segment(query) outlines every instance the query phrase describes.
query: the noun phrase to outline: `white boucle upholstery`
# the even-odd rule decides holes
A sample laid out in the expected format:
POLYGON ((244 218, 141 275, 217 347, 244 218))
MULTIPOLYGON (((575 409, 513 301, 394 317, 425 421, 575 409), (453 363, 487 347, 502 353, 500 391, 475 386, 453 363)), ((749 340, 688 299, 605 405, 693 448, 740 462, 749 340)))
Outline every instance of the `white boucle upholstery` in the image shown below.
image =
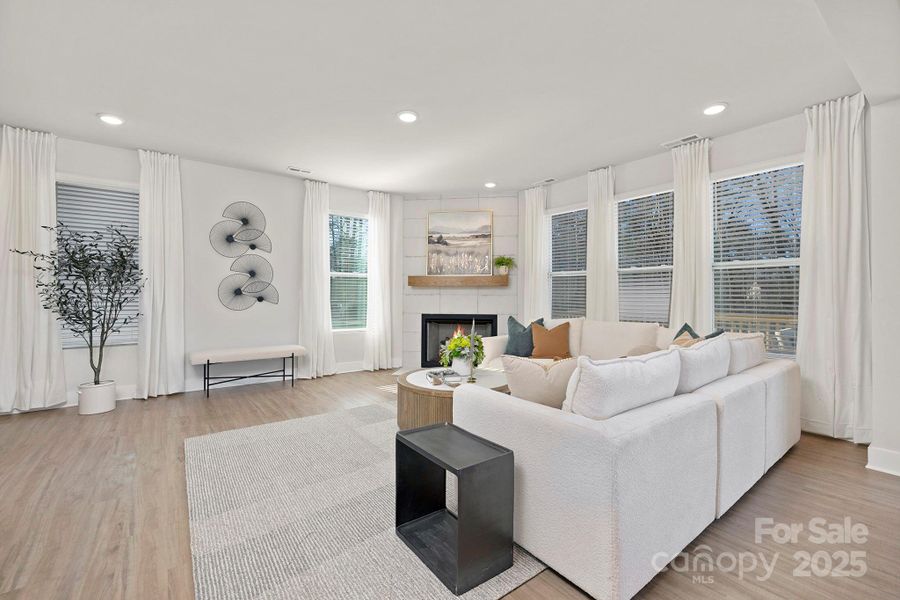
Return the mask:
POLYGON ((595 598, 629 599, 643 587, 670 558, 682 550, 714 519, 716 495, 716 410, 714 401, 699 395, 685 395, 649 404, 603 421, 597 421, 466 384, 454 392, 454 424, 512 450, 515 457, 515 541, 595 598), (669 558, 654 561, 659 552, 669 558))
POLYGON ((604 360, 618 358, 624 356, 633 348, 647 345, 656 346, 658 326, 656 323, 644 323, 614 322, 587 320, 582 322, 581 331, 580 355, 588 356, 593 359, 604 360))
POLYGON ((656 346, 661 349, 666 349, 671 345, 678 330, 671 328, 660 326, 657 331, 656 346))
POLYGON ((711 398, 717 403, 718 423, 718 456, 717 517, 721 517, 729 508, 761 478, 765 471, 766 386, 761 380, 750 375, 739 374, 721 379, 695 390, 695 394, 711 398))
POLYGON ((570 323, 569 336, 569 351, 571 356, 576 357, 582 354, 581 348, 582 330, 585 319, 582 317, 579 318, 565 319, 545 319, 544 326, 548 329, 552 329, 566 322, 570 323))
POLYGON ((731 353, 728 374, 731 375, 740 373, 763 362, 766 358, 765 337, 763 333, 729 333, 725 334, 729 340, 731 348, 731 353))
POLYGON ((766 386, 766 449, 765 470, 769 469, 795 444, 799 441, 801 433, 800 425, 801 393, 800 368, 795 361, 788 359, 767 360, 758 366, 746 370, 743 374, 755 377, 763 381, 766 386))
POLYGON ((283 345, 279 346, 266 346, 245 348, 217 349, 191 352, 189 357, 192 365, 198 365, 208 363, 225 363, 276 358, 289 357, 294 354, 296 358, 306 354, 306 349, 299 345, 283 345))
POLYGON ((713 338, 705 340, 686 348, 672 346, 681 356, 681 373, 677 389, 678 394, 689 393, 707 384, 727 376, 730 359, 730 343, 724 335, 720 335, 713 338))
POLYGON ((484 358, 481 367, 484 368, 502 370, 503 368, 500 358, 505 353, 508 340, 508 335, 500 335, 498 336, 487 336, 482 338, 484 354, 484 358))
POLYGON ((567 385, 571 376, 577 365, 577 359, 571 358, 555 361, 551 359, 535 359, 505 355, 501 359, 506 376, 507 385, 511 394, 522 399, 556 408, 560 408, 565 397, 567 385))
POLYGON ((600 361, 596 361, 584 356, 578 358, 578 365, 569 381, 562 410, 575 413, 593 419, 606 419, 643 405, 674 396, 679 380, 680 366, 678 350, 666 350, 640 356, 600 361))

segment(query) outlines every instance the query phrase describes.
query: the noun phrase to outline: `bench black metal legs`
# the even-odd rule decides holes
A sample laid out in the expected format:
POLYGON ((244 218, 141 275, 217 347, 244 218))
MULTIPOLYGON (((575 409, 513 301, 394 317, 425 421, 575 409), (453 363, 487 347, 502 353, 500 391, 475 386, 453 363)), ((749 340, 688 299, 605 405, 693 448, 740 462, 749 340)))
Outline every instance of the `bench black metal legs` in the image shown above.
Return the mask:
MULTIPOLYGON (((280 370, 274 370, 255 374, 247 375, 211 376, 211 366, 218 363, 212 363, 208 359, 204 365, 203 377, 204 383, 204 391, 207 398, 209 397, 210 387, 240 380, 258 378, 268 378, 281 377, 283 383, 287 378, 286 361, 288 357, 281 357, 282 365, 280 370)), ((294 371, 295 353, 290 354, 291 365, 290 374, 291 382, 291 386, 294 387, 294 371)))

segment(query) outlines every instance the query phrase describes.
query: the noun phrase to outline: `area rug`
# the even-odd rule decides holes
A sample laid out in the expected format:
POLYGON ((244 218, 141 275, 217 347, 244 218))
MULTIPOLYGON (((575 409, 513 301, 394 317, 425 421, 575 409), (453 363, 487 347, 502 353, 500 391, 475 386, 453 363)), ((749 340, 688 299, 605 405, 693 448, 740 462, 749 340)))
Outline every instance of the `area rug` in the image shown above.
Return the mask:
MULTIPOLYGON (((306 598, 324 600, 408 598, 418 600, 456 598, 397 537, 394 530, 394 435, 397 429, 394 409, 373 405, 320 415, 185 439, 185 461, 195 593, 198 600, 277 599, 306 598)), ((541 572, 546 566, 516 546, 513 567, 459 598, 478 600, 496 600, 541 572)))

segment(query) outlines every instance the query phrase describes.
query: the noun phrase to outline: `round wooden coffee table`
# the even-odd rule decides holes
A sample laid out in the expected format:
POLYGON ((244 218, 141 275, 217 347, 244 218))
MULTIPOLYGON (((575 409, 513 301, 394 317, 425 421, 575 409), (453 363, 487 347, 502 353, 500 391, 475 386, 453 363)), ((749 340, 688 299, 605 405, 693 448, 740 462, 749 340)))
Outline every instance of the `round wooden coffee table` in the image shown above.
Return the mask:
MULTIPOLYGON (((443 384, 435 386, 428 381, 425 376, 426 372, 434 369, 423 369, 403 374, 398 377, 397 400, 397 423, 400 430, 411 429, 437 423, 453 423, 453 405, 452 401, 454 388, 443 384)), ((503 393, 508 393, 506 376, 502 371, 482 369, 476 369, 476 384, 503 393)))

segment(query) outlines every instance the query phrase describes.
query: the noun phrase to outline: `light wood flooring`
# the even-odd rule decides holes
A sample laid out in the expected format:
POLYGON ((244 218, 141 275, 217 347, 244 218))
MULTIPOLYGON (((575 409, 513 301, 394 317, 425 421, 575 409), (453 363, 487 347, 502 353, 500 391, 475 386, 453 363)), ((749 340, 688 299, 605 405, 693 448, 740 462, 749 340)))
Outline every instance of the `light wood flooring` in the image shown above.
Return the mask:
MULTIPOLYGON (((74 408, 0 417, 0 599, 42 599, 193 598, 193 593, 183 461, 183 438, 368 404, 395 405, 391 373, 387 371, 341 375, 312 381, 298 381, 295 389, 281 382, 214 390, 208 400, 199 392, 145 401, 121 401, 113 413, 80 418, 74 408)), ((639 593, 638 598, 900 598, 900 478, 865 470, 866 449, 844 442, 804 434, 800 443, 721 519, 712 525, 690 546, 709 545, 714 556, 724 552, 764 554, 769 562, 779 552, 773 576, 761 582, 762 568, 743 577, 719 570, 709 573, 668 571, 659 575, 639 593), (768 539, 754 543, 754 520, 759 517, 770 517, 777 523, 808 523, 814 516, 841 523, 846 516, 869 527, 868 541, 860 545, 817 545, 809 542, 805 531, 796 544, 779 545, 768 539), (867 573, 861 577, 793 577, 796 551, 864 551, 867 573)), ((508 600, 571 599, 586 597, 549 569, 509 595, 508 600)))

